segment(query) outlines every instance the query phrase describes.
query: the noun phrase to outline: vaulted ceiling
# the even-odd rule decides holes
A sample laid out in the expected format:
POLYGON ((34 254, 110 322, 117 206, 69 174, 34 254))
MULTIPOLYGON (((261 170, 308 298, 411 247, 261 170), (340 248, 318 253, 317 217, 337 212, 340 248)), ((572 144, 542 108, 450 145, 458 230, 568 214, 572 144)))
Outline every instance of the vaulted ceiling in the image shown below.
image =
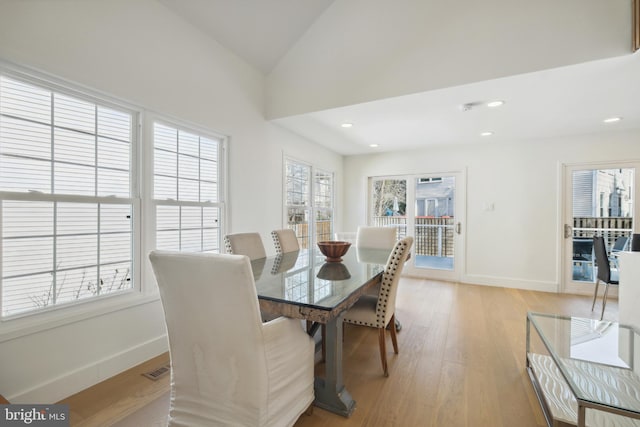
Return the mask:
POLYGON ((266 74, 270 72, 276 64, 328 6, 334 1, 331 0, 180 0, 158 0, 170 9, 212 37, 259 70, 266 74))
POLYGON ((345 155, 451 144, 514 142, 640 128, 640 83, 640 53, 631 54, 631 0, 570 0, 562 3, 552 0, 527 1, 495 0, 488 2, 439 2, 432 0, 234 0, 158 0, 264 74, 268 99, 265 116, 290 130, 345 155), (490 109, 485 102, 503 100, 503 106, 490 109), (606 124, 603 119, 621 117, 620 121, 606 124))

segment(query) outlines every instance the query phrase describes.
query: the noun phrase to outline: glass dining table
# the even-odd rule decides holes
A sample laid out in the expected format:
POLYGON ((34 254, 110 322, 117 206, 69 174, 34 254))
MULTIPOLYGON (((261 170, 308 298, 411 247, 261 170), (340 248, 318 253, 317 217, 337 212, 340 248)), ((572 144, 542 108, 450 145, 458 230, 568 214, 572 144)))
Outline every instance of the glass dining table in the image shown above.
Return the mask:
POLYGON ((343 318, 344 312, 356 302, 359 297, 380 283, 381 275, 390 253, 389 250, 355 248, 351 247, 340 262, 325 262, 325 258, 318 249, 303 250, 255 260, 251 262, 261 311, 272 315, 280 315, 307 320, 309 325, 309 332, 312 337, 321 325, 325 325, 325 373, 323 378, 315 378, 315 405, 319 407, 347 417, 352 413, 355 407, 355 402, 345 387, 343 381, 342 348, 343 318))

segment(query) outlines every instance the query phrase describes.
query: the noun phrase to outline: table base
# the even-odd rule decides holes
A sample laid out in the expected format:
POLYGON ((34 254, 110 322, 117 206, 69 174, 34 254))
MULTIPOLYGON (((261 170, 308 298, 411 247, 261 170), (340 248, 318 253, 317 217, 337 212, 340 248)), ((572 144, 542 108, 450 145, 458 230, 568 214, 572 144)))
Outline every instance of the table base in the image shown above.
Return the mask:
POLYGON ((355 402, 343 384, 343 376, 342 372, 343 358, 342 346, 343 338, 343 322, 344 312, 335 317, 325 324, 325 374, 324 378, 315 378, 315 399, 314 404, 319 407, 343 416, 349 417, 355 408, 355 402))
POLYGON ((338 391, 327 385, 324 379, 320 378, 315 378, 315 396, 314 405, 318 407, 349 418, 356 406, 356 403, 347 390, 343 387, 338 391))

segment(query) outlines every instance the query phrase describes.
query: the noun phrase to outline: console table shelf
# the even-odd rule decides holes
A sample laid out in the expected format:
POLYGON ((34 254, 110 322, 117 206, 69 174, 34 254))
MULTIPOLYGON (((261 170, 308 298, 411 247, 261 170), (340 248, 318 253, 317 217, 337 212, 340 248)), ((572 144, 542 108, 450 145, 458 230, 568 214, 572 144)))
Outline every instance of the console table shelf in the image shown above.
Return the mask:
POLYGON ((549 427, 597 427, 601 426, 622 427, 640 427, 640 373, 636 370, 640 365, 640 336, 635 329, 612 322, 535 313, 528 313, 527 318, 526 364, 528 373, 544 413, 549 427))

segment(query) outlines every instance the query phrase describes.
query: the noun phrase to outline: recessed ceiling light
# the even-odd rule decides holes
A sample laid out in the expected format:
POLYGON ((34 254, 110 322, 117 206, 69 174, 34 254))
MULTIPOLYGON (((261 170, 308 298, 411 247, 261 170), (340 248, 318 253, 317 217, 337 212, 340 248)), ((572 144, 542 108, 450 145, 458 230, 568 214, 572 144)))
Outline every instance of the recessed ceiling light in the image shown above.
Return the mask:
POLYGON ((480 135, 484 137, 493 135, 493 132, 491 131, 484 131, 486 132, 482 132, 480 135))
POLYGON ((343 123, 342 122, 341 127, 346 128, 350 128, 354 125, 351 123, 346 122, 348 123, 343 123))
POLYGON ((617 122, 623 119, 620 117, 609 117, 611 118, 604 119, 603 122, 606 123, 612 123, 617 122))
POLYGON ((369 144, 369 147, 374 148, 376 148, 380 146, 377 144, 369 144))
POLYGON ((505 102, 501 100, 494 100, 496 101, 491 101, 486 104, 489 107, 497 107, 501 106, 505 104, 505 102))

